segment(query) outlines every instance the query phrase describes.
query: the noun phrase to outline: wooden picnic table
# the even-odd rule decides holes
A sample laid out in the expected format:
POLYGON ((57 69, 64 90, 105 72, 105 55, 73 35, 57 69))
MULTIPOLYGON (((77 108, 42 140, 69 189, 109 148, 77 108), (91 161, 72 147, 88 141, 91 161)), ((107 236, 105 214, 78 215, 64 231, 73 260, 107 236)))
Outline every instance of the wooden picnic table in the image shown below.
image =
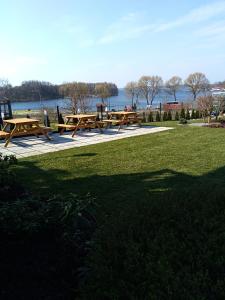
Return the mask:
POLYGON ((4 126, 2 130, 0 132, 0 137, 1 137, 5 138, 6 142, 5 143, 5 147, 7 147, 12 138, 16 136, 32 135, 33 134, 37 136, 38 138, 39 134, 41 134, 45 135, 48 140, 51 140, 49 136, 48 137, 48 132, 51 131, 51 128, 42 126, 39 125, 40 121, 36 119, 26 118, 17 118, 19 119, 14 119, 4 120, 4 126))
POLYGON ((110 116, 109 120, 105 120, 104 122, 108 122, 108 124, 112 124, 119 125, 118 131, 119 130, 120 130, 123 125, 127 125, 131 123, 138 123, 141 127, 141 118, 139 118, 137 112, 119 111, 117 112, 110 112, 109 115, 110 116))
POLYGON ((96 121, 96 115, 86 114, 77 114, 75 115, 68 115, 64 117, 68 120, 67 121, 66 124, 57 124, 58 128, 62 128, 60 130, 60 134, 63 134, 64 130, 68 128, 73 130, 72 136, 73 138, 78 129, 87 129, 96 128, 96 125, 102 134, 102 125, 100 121, 96 121))

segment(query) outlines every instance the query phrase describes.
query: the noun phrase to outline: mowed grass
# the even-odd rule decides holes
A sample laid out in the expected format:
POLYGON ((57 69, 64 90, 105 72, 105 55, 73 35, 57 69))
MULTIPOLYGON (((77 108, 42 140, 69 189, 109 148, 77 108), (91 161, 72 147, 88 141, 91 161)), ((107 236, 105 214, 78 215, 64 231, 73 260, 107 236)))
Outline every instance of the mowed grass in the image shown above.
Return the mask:
POLYGON ((31 191, 44 195, 73 193, 83 195, 89 193, 95 197, 96 209, 95 213, 98 225, 93 241, 92 249, 87 260, 90 275, 80 289, 80 297, 86 299, 225 299, 225 282, 224 278, 225 260, 225 130, 177 125, 175 122, 164 122, 155 125, 171 126, 175 128, 168 131, 57 152, 21 160, 16 168, 17 177, 31 191))

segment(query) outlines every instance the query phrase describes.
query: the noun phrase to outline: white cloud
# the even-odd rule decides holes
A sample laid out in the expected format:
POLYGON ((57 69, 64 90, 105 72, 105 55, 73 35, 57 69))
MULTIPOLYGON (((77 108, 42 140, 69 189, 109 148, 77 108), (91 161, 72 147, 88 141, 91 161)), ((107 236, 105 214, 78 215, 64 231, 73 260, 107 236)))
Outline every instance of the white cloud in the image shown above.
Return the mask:
POLYGON ((192 10, 185 15, 181 16, 174 20, 169 22, 165 22, 149 24, 140 24, 140 15, 137 13, 130 13, 122 17, 114 23, 109 26, 103 35, 97 41, 98 44, 109 44, 111 43, 129 39, 134 39, 139 37, 143 34, 147 32, 153 33, 157 33, 170 30, 176 28, 191 24, 194 24, 209 20, 220 15, 224 15, 225 11, 225 1, 218 1, 213 3, 202 6, 192 10))

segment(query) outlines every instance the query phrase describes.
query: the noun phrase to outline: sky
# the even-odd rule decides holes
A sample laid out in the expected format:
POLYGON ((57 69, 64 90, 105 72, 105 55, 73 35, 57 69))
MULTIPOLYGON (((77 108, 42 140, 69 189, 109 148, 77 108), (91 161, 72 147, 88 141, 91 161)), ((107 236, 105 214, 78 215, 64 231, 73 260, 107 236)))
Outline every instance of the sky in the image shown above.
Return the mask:
POLYGON ((95 82, 106 81, 116 83, 118 87, 123 87, 128 81, 136 81, 143 75, 159 75, 165 81, 175 75, 179 76, 184 79, 192 72, 203 72, 211 82, 221 81, 225 80, 225 1, 181 0, 154 1, 150 0, 81 0, 57 0, 0 0, 0 78, 7 78, 12 85, 17 85, 26 80, 42 80, 57 84, 74 81, 95 82))

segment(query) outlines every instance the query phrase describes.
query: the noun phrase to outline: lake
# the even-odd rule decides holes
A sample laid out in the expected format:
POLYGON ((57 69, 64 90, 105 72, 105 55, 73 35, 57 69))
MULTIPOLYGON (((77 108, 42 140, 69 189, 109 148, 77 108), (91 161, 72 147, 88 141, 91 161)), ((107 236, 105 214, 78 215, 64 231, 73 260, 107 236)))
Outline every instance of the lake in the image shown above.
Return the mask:
MULTIPOLYGON (((32 101, 28 101, 12 102, 12 110, 38 110, 44 108, 53 108, 55 109, 57 105, 62 108, 66 108, 70 100, 68 99, 55 99, 51 100, 32 101)), ((125 105, 131 105, 131 100, 126 94, 124 89, 119 89, 119 93, 118 96, 109 97, 106 103, 110 109, 120 110, 124 108, 125 105)), ((163 89, 156 97, 154 101, 153 106, 158 106, 160 102, 164 103, 168 101, 174 101, 174 97, 170 95, 163 89)), ((177 92, 177 98, 179 102, 186 102, 192 100, 192 96, 188 90, 184 88, 177 92)), ((90 100, 91 111, 96 111, 96 103, 101 102, 101 99, 97 98, 94 98, 90 100)), ((140 97, 137 107, 140 108, 146 108, 146 100, 140 97)))

